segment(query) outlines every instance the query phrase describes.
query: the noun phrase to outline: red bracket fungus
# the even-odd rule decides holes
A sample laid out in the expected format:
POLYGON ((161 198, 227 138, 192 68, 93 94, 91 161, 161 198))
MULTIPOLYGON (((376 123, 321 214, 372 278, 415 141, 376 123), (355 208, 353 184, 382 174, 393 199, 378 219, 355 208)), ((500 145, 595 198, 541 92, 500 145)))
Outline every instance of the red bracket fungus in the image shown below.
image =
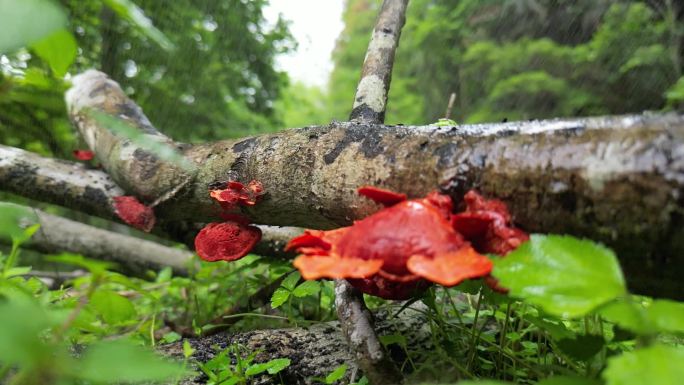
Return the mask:
POLYGON ((115 213, 126 223, 134 227, 143 231, 148 232, 153 228, 156 221, 156 218, 152 208, 145 205, 138 201, 137 197, 131 196, 118 196, 113 198, 114 203, 115 213))
MULTIPOLYGON (((386 206, 383 210, 356 222, 351 226, 329 231, 308 230, 288 243, 285 250, 295 250, 301 254, 293 262, 305 279, 331 278, 336 279, 348 279, 351 284, 365 293, 388 299, 406 299, 428 287, 432 282, 447 286, 457 285, 464 280, 489 276, 493 263, 481 253, 506 254, 528 238, 527 234, 512 226, 511 219, 505 204, 496 200, 486 200, 474 191, 468 192, 465 197, 466 209, 464 213, 452 214, 453 204, 449 196, 433 192, 424 198, 407 200, 405 195, 369 186, 358 188, 358 193, 386 206)), ((499 289, 495 280, 490 281, 493 287, 499 289)))
POLYGON ((94 157, 94 152, 89 150, 85 150, 77 149, 78 150, 73 150, 72 155, 73 155, 75 159, 82 161, 89 161, 93 159, 94 157))
POLYGON ((216 222, 207 224, 198 234, 195 239, 195 249, 201 259, 211 262, 222 260, 227 261, 234 261, 247 255, 262 236, 261 230, 257 227, 249 225, 249 218, 237 212, 229 212, 241 206, 252 206, 256 204, 264 193, 263 185, 258 181, 252 180, 246 185, 236 181, 230 181, 219 184, 218 188, 210 189, 209 195, 220 204, 223 211, 219 215, 225 221, 220 223, 216 222))

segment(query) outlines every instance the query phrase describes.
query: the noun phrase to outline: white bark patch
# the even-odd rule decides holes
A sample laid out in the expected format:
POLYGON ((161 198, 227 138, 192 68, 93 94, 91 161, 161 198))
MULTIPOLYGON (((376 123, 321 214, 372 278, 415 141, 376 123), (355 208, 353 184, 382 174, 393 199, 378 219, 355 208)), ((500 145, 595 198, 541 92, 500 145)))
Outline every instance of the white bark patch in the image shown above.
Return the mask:
POLYGON ((369 108, 378 113, 385 110, 386 93, 383 80, 376 75, 366 75, 359 83, 356 94, 357 96, 353 108, 355 108, 365 103, 369 108))
POLYGON ((394 35, 389 33, 384 32, 375 30, 373 34, 369 47, 370 47, 369 51, 373 50, 375 51, 383 49, 393 49, 396 44, 396 40, 394 35))

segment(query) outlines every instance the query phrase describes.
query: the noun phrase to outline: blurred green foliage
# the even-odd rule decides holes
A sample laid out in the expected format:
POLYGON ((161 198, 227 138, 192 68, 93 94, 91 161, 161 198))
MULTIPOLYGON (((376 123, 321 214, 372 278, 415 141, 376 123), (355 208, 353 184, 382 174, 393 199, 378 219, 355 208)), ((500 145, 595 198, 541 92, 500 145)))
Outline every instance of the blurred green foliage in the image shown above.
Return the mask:
MULTIPOLYGON (((682 76, 682 38, 684 34, 684 5, 671 1, 586 0, 574 1, 540 0, 412 0, 395 62, 388 106, 387 119, 389 123, 422 124, 444 117, 450 95, 457 94, 452 118, 458 121, 477 122, 629 113, 680 105, 681 87, 667 91, 682 76)), ((338 40, 334 56, 335 67, 331 76, 329 110, 334 118, 344 120, 348 116, 365 51, 379 6, 380 0, 348 0, 344 16, 345 28, 338 40)))

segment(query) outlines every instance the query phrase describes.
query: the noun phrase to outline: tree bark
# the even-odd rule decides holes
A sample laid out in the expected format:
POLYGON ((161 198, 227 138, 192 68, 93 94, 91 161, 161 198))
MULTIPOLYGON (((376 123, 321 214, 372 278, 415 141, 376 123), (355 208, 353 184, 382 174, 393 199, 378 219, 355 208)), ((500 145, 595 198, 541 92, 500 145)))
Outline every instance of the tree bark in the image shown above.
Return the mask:
MULTIPOLYGON (((458 201, 467 190, 475 188, 488 197, 499 198, 508 204, 518 224, 528 232, 567 233, 601 241, 616 249, 626 272, 631 289, 639 293, 684 299, 679 277, 684 271, 683 191, 684 187, 684 116, 679 114, 622 116, 455 126, 390 126, 349 122, 297 129, 232 141, 222 141, 181 148, 186 157, 196 164, 195 171, 187 172, 113 135, 85 113, 85 109, 94 109, 135 122, 145 130, 150 124, 115 83, 102 74, 91 72, 74 79, 74 86, 67 97, 74 120, 113 178, 138 196, 151 198, 163 196, 183 179, 189 182, 172 197, 160 204, 158 212, 167 218, 203 221, 215 215, 218 207, 208 197, 208 188, 213 183, 230 179, 245 182, 254 179, 263 182, 267 193, 260 203, 242 211, 257 223, 329 229, 348 224, 379 209, 377 205, 356 195, 355 190, 362 185, 373 185, 407 193, 409 197, 419 197, 434 189, 440 189, 458 201)), ((177 147, 171 140, 151 129, 151 136, 177 147)))

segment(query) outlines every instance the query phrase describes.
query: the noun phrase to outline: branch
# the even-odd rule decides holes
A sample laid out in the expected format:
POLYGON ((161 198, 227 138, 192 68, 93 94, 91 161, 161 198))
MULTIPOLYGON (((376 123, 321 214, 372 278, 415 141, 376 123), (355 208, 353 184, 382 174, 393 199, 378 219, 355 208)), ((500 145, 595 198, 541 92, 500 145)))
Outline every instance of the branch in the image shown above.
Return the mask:
MULTIPOLYGON (((405 21, 405 14, 408 0, 384 0, 378 17, 371 41, 368 47, 350 118, 350 120, 372 124, 382 124, 384 120, 394 58, 401 30, 405 21)), ((373 384, 394 384, 403 382, 403 377, 396 365, 390 361, 374 330, 371 312, 366 308, 362 293, 345 280, 339 279, 335 281, 335 304, 342 331, 360 367, 373 384)))
POLYGON ((361 79, 358 83, 352 111, 349 120, 365 123, 380 123, 384 122, 385 113, 391 78, 391 74, 396 50, 398 46, 401 30, 405 22, 405 16, 408 0, 384 0, 366 54, 361 75, 361 79))
MULTIPOLYGON (((82 164, 42 156, 16 148, 0 145, 0 190, 6 191, 39 201, 59 205, 88 214, 111 220, 122 221, 115 213, 112 198, 126 194, 104 171, 87 168, 82 164)), ((292 238, 300 234, 302 230, 298 228, 269 226, 259 226, 263 232, 262 241, 254 248, 255 253, 283 259, 291 259, 294 254, 283 252, 283 246, 292 238)), ((180 221, 162 221, 155 234, 193 247, 194 236, 202 226, 180 221)))
POLYGON ((119 265, 124 272, 141 277, 146 277, 148 269, 159 270, 165 267, 171 267, 175 275, 187 276, 189 266, 193 258, 193 254, 187 251, 161 245, 155 242, 150 241, 97 228, 64 218, 48 214, 40 210, 33 209, 41 226, 25 246, 29 248, 48 253, 63 251, 81 254, 90 258, 114 262, 119 265))

